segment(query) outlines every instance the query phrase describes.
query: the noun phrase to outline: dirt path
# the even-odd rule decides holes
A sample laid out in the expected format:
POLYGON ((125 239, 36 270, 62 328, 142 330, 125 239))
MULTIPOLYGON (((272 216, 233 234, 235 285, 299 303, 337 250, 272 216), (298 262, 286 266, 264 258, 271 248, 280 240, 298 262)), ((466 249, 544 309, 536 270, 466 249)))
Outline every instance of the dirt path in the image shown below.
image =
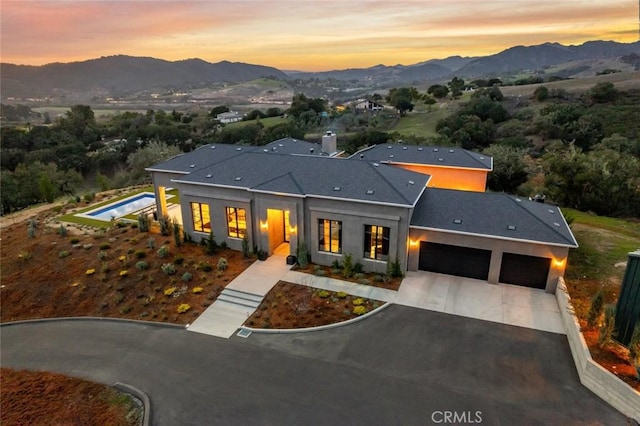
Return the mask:
POLYGON ((30 218, 38 215, 55 207, 59 205, 63 205, 65 201, 60 201, 52 203, 40 205, 32 207, 12 213, 8 215, 0 217, 0 229, 3 229, 7 227, 20 222, 24 222, 26 225, 26 221, 30 218))

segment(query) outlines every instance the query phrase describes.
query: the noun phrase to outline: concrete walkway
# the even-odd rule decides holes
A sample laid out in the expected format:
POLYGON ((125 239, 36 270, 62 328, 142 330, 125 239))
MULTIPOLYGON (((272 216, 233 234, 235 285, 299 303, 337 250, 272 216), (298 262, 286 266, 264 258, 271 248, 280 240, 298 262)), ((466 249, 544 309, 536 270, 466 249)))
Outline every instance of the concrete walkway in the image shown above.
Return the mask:
POLYGON ((420 271, 416 272, 408 271, 398 291, 391 290, 293 271, 286 263, 289 246, 283 243, 265 262, 257 261, 230 283, 214 303, 189 326, 187 330, 225 338, 230 338, 255 310, 272 287, 281 280, 320 289, 328 290, 396 304, 533 329, 566 335, 555 296, 536 289, 503 284, 495 285, 479 280, 420 271))
POLYGON ((236 331, 256 309, 264 297, 275 284, 282 279, 292 266, 286 264, 286 258, 289 253, 289 244, 283 244, 277 248, 273 254, 265 261, 256 261, 248 268, 228 284, 216 301, 209 307, 187 328, 191 331, 226 338, 231 337, 236 331))

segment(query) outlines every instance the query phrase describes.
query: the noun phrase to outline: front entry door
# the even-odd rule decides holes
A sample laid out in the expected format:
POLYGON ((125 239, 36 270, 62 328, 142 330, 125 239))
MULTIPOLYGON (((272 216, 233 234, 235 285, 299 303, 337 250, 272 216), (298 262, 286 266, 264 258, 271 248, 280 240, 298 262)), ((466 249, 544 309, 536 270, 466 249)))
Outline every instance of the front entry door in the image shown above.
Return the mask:
POLYGON ((268 209, 267 212, 269 235, 269 254, 273 253, 276 248, 285 241, 284 211, 275 209, 268 209))

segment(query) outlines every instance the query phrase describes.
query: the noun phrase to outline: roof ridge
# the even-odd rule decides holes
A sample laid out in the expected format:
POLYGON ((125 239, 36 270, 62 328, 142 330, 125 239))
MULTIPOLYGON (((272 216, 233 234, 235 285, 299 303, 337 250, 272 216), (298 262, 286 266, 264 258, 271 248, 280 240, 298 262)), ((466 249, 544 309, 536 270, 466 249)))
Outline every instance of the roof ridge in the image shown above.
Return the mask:
POLYGON ((297 180, 291 172, 287 172, 280 175, 278 175, 272 178, 262 182, 254 187, 255 188, 265 185, 279 179, 288 175, 291 179, 300 192, 302 194, 306 195, 305 191, 304 191, 297 180))
MULTIPOLYGON (((541 223, 546 227, 552 230, 556 234, 562 238, 563 240, 568 241, 565 235, 564 235, 559 232, 553 227, 549 225, 543 220, 531 211, 522 205, 522 201, 518 202, 517 199, 505 193, 500 193, 508 198, 520 208, 526 211, 529 215, 534 217, 537 221, 541 223)), ((575 244, 575 241, 570 241, 570 243, 575 244)), ((561 216, 563 214, 560 212, 561 216)))
MULTIPOLYGON (((374 171, 377 174, 404 200, 409 204, 411 205, 414 203, 410 201, 412 200, 407 199, 387 178, 378 170, 379 166, 374 166, 374 163, 368 162, 367 163, 374 171)), ((387 166, 390 167, 394 167, 392 166, 387 166)))
MULTIPOLYGON (((486 169, 487 167, 481 160, 472 155, 471 151, 468 150, 463 148, 457 148, 460 149, 466 155, 472 159, 475 161, 473 162, 479 163, 482 167, 486 169)), ((484 154, 480 154, 478 155, 482 155, 484 154)))

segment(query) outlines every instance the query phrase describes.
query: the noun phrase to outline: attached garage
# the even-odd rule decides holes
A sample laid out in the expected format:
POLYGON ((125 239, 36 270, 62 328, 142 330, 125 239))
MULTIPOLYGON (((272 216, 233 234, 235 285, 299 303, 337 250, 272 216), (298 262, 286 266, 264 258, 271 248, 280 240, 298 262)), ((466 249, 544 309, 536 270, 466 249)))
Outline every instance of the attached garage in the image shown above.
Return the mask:
POLYGON ((420 242, 419 265, 419 269, 427 271, 482 280, 487 280, 489 275, 491 256, 491 251, 481 249, 436 243, 428 242, 420 242))
POLYGON ((502 260, 499 280, 501 283, 512 284, 540 289, 545 289, 547 282, 551 263, 551 259, 542 257, 531 256, 505 252, 502 256, 502 260))

